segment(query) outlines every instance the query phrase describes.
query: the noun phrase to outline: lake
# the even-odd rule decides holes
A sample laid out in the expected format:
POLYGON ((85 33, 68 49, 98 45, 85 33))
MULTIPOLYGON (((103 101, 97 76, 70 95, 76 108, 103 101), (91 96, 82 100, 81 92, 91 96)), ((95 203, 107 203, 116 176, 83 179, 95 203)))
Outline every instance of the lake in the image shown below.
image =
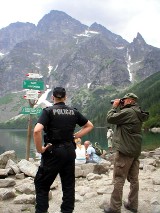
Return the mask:
MULTIPOLYGON (((25 159, 26 157, 26 152, 27 134, 27 130, 4 130, 0 129, 0 154, 1 154, 6 151, 11 150, 15 150, 16 154, 19 159, 25 159)), ((82 141, 89 140, 93 143, 98 142, 103 148, 103 149, 107 150, 106 130, 106 128, 94 128, 94 130, 87 135, 88 136, 83 137, 82 141)), ((158 133, 145 132, 143 133, 143 137, 142 150, 145 151, 152 150, 156 148, 160 147, 160 134, 158 133)), ((32 136, 30 147, 30 157, 35 158, 36 154, 35 147, 32 136)))

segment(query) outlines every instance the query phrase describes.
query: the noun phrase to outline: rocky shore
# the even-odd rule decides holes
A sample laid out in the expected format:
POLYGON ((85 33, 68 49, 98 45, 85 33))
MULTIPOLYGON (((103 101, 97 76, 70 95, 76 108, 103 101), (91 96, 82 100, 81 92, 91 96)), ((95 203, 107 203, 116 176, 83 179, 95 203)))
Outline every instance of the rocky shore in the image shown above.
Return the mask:
MULTIPOLYGON (((23 159, 18 162, 15 152, 13 151, 8 151, 0 155, 0 213, 16 213, 20 212, 29 213, 34 213, 35 211, 34 207, 35 199, 34 178, 40 162, 33 159, 27 161, 23 159)), ((108 205, 113 187, 112 183, 113 169, 113 155, 111 156, 107 156, 107 160, 105 160, 99 164, 90 164, 76 165, 75 174, 76 172, 76 192, 75 213, 99 213, 103 212, 103 207, 108 205)), ((139 196, 139 213, 160 213, 160 148, 153 151, 141 153, 139 176, 140 185, 139 196)), ((61 196, 62 198, 61 186, 59 176, 51 187, 50 194, 50 204, 49 213, 60 213, 61 196)), ((123 194, 123 199, 127 201, 127 197, 129 190, 129 183, 126 181, 123 194)), ((122 205, 122 213, 129 213, 129 211, 125 210, 122 205)))

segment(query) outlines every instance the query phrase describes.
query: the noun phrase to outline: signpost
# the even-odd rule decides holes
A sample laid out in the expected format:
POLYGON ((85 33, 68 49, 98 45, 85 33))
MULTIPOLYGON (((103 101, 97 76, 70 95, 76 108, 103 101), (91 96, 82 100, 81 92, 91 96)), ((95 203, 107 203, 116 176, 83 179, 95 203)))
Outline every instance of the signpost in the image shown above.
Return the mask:
POLYGON ((44 90, 44 82, 39 80, 36 80, 42 78, 43 76, 37 73, 29 73, 26 75, 29 79, 23 81, 23 88, 26 89, 30 89, 26 91, 26 95, 23 97, 29 101, 29 107, 23 107, 21 113, 24 114, 29 115, 28 124, 27 138, 26 151, 26 160, 29 160, 30 152, 30 143, 31 139, 32 123, 32 115, 35 114, 37 115, 41 113, 42 112, 42 108, 33 108, 36 103, 37 103, 38 99, 39 92, 40 90, 44 90))
POLYGON ((29 73, 25 75, 29 78, 38 78, 38 79, 43 77, 43 76, 37 73, 29 73))
POLYGON ((24 80, 23 83, 23 88, 26 89, 43 90, 44 88, 44 82, 43 81, 31 80, 24 80))
POLYGON ((21 113, 22 114, 33 114, 31 115, 36 114, 38 114, 36 115, 41 114, 42 110, 42 108, 35 108, 27 107, 23 107, 21 113))
POLYGON ((23 97, 26 99, 34 100, 38 100, 39 91, 37 90, 28 90, 27 92, 26 90, 26 95, 23 97))

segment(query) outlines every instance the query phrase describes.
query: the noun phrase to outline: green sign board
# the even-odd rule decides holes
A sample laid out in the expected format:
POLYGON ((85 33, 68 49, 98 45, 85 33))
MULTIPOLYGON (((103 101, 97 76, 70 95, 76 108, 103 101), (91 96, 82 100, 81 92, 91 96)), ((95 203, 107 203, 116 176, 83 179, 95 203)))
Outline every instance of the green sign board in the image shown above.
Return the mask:
POLYGON ((23 83, 23 88, 26 89, 41 90, 45 89, 44 88, 44 82, 43 81, 29 80, 24 80, 23 83))
POLYGON ((27 107, 23 107, 21 113, 22 114, 41 114, 42 110, 42 108, 35 108, 27 107))

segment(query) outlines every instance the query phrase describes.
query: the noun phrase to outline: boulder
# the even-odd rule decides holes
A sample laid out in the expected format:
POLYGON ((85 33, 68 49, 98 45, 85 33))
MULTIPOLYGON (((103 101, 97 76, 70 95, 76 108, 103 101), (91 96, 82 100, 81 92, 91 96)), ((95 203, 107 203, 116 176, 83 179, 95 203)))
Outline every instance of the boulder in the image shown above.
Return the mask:
POLYGON ((35 164, 24 159, 22 159, 18 164, 18 166, 21 172, 22 172, 26 175, 28 176, 35 177, 37 172, 38 168, 35 164))

